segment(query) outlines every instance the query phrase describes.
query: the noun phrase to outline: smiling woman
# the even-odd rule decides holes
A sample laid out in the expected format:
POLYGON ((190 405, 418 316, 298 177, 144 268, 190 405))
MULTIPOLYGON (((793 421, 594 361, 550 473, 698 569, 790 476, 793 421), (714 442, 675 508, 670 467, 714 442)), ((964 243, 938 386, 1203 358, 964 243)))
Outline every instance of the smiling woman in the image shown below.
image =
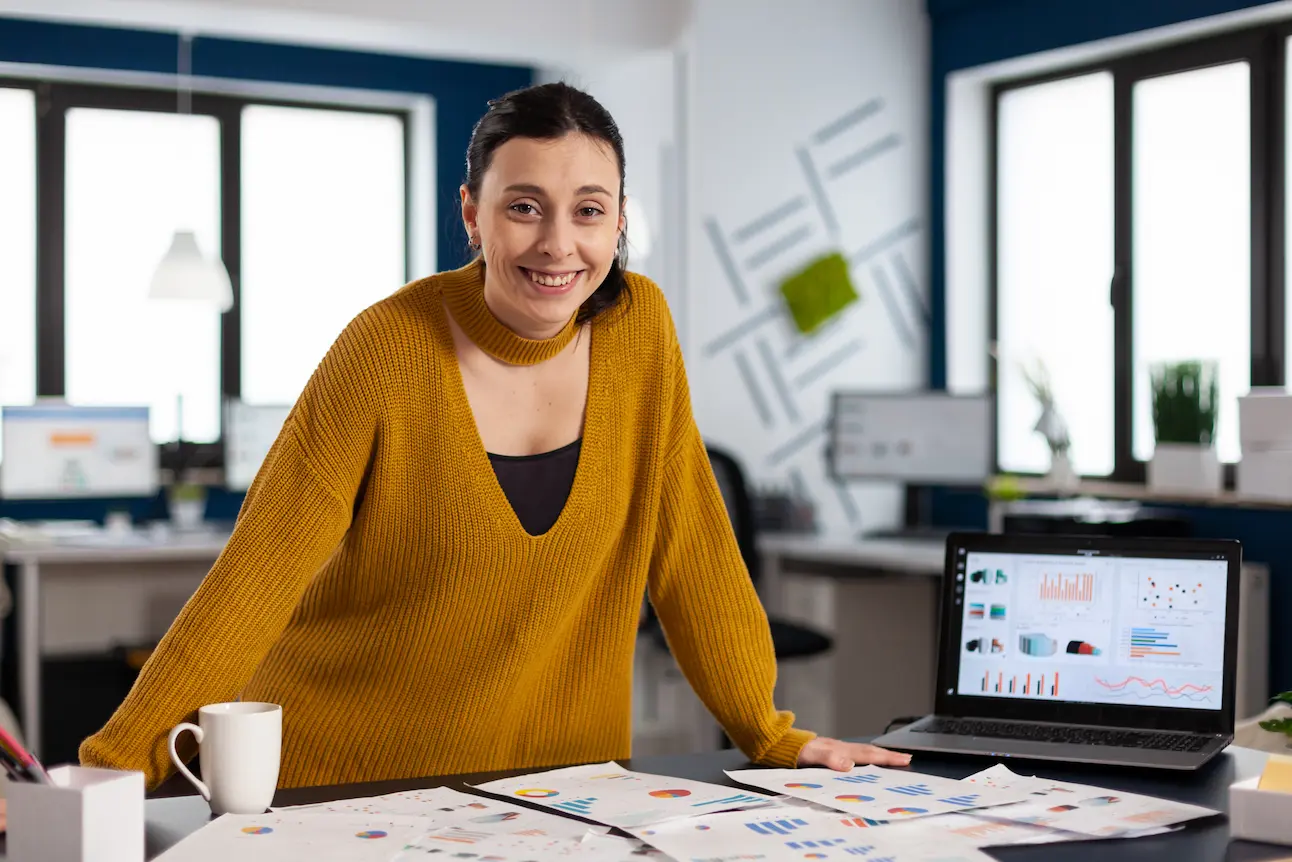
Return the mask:
POLYGON ((170 773, 167 732, 204 704, 240 698, 283 706, 282 787, 530 768, 617 759, 630 754, 633 656, 642 595, 648 591, 678 663, 708 708, 752 761, 769 765, 904 764, 908 758, 871 747, 815 738, 773 705, 776 666, 767 620, 746 571, 694 417, 679 343, 659 287, 625 270, 623 146, 612 118, 590 95, 555 83, 513 93, 493 102, 474 133, 462 195, 462 218, 479 257, 466 267, 413 282, 363 312, 346 328, 305 387, 250 489, 227 548, 146 664, 125 702, 104 728, 80 747, 85 764, 143 770, 154 787, 170 773))

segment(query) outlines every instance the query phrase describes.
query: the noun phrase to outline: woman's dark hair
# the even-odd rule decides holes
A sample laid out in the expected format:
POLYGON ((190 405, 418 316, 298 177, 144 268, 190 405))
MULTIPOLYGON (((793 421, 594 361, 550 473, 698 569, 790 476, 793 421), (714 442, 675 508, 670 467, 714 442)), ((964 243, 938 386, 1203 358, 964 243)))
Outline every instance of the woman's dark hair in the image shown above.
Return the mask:
MULTIPOLYGON (((581 133, 610 145, 618 161, 620 174, 620 190, 618 203, 622 207, 625 173, 625 158, 622 136, 611 114, 590 95, 564 83, 549 83, 514 91, 489 102, 489 111, 476 123, 467 151, 465 184, 471 197, 478 200, 483 177, 490 167, 495 150, 509 140, 519 137, 546 140, 556 139, 570 133, 581 133)), ((616 305, 629 292, 625 276, 628 255, 625 229, 620 235, 615 258, 603 282, 581 306, 576 319, 578 323, 588 322, 616 305)))

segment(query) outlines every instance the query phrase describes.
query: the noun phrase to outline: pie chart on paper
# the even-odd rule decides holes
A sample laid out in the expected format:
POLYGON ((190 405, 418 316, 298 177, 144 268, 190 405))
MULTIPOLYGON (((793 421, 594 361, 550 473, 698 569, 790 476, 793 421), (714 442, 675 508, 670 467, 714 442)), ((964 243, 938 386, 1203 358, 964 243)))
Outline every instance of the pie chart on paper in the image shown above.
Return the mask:
POLYGON ((650 791, 649 796, 656 798, 664 799, 673 798, 683 798, 691 795, 691 791, 683 789, 665 789, 661 790, 650 791))
POLYGON ((875 798, 873 797, 857 794, 846 794, 834 797, 838 801, 852 803, 856 803, 873 802, 875 798))

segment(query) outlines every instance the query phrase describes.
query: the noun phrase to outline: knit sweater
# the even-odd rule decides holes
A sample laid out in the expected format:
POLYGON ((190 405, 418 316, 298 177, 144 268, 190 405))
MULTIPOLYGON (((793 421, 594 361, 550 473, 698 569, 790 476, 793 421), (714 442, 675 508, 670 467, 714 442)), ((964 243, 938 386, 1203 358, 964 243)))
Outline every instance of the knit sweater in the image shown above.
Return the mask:
POLYGON ((772 705, 776 666, 768 623, 742 560, 693 415, 679 344, 662 293, 647 279, 629 274, 630 297, 590 325, 590 371, 582 449, 570 496, 555 525, 540 537, 525 533, 494 476, 465 393, 444 304, 471 340, 490 353, 527 362, 544 343, 519 340, 488 314, 484 301, 482 263, 409 284, 353 319, 326 355, 299 397, 246 496, 232 536, 214 566, 168 630, 115 715, 79 748, 84 765, 142 770, 151 789, 171 774, 166 733, 205 704, 239 699, 283 705, 281 788, 604 761, 630 756, 633 655, 642 596, 647 589, 682 671, 708 709, 753 762, 790 767, 812 734, 792 727, 793 715, 772 705))

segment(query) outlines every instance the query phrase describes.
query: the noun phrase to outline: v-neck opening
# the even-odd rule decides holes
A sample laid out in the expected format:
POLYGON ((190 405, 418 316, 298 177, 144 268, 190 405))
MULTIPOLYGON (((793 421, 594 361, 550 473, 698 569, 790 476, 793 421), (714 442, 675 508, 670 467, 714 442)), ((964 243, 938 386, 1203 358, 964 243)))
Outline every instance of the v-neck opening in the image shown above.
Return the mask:
POLYGON ((600 444, 601 435, 593 422, 601 412, 593 409, 598 392, 598 346, 589 326, 585 334, 589 339, 589 367, 579 454, 569 493, 555 522, 544 533, 532 534, 526 530, 497 477, 467 395, 449 317, 451 313, 445 302, 442 288, 437 288, 435 295, 435 325, 439 333, 438 343, 445 352, 440 372, 450 388, 455 409, 460 412, 456 425, 466 439, 471 462, 470 469, 479 483, 487 505, 494 510, 505 510, 509 520, 508 529, 529 542, 542 541, 563 530, 568 522, 578 517, 577 509, 586 495, 589 449, 600 444))

